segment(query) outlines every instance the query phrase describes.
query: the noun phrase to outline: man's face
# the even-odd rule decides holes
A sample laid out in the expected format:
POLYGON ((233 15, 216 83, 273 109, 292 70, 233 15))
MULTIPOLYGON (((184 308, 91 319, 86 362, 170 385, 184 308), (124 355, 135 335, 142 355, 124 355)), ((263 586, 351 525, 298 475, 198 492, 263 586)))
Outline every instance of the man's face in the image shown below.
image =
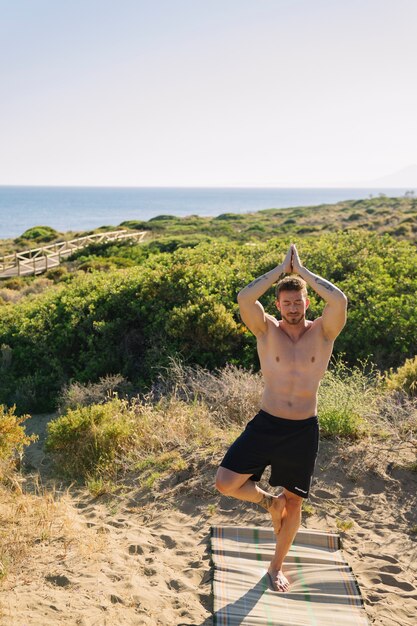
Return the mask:
POLYGON ((280 311, 282 319, 286 321, 289 325, 294 325, 298 324, 305 319, 305 313, 309 304, 309 300, 302 291, 281 291, 279 298, 276 303, 277 309, 280 311))

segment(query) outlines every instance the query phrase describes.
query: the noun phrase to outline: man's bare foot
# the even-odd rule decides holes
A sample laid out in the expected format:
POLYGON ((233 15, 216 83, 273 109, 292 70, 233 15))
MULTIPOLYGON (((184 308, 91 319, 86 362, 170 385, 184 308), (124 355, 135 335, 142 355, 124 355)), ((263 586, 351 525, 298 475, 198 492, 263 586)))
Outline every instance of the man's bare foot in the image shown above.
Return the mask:
POLYGON ((262 495, 262 499, 257 503, 267 510, 271 515, 275 535, 279 533, 281 526, 282 515, 285 507, 286 501, 285 495, 283 493, 278 496, 262 495))
POLYGON ((281 569, 277 570, 277 569, 270 566, 267 571, 272 587, 274 591, 283 592, 288 591, 289 587, 289 581, 283 573, 281 569))

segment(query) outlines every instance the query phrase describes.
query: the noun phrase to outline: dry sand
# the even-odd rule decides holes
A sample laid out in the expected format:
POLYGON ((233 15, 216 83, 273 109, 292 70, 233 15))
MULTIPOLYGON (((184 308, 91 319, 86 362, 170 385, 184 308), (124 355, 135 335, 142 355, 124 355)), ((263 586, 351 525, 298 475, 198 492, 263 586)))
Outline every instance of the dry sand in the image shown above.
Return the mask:
MULTIPOLYGON (((209 547, 210 526, 214 524, 270 525, 268 514, 255 505, 220 495, 214 488, 214 478, 221 456, 201 454, 188 459, 188 469, 161 480, 150 493, 138 488, 134 479, 115 495, 94 498, 85 490, 72 488, 64 498, 49 541, 41 541, 33 547, 19 572, 9 574, 0 587, 0 626, 52 626, 60 625, 105 626, 156 626, 211 626, 211 574, 209 547)), ((406 449, 399 451, 387 445, 374 448, 367 442, 349 446, 322 441, 309 510, 303 514, 303 526, 325 530, 341 530, 344 553, 360 585, 370 623, 381 626, 415 626, 417 622, 417 473, 397 467, 412 454, 406 449)), ((42 438, 30 447, 26 462, 33 472, 40 470, 44 485, 48 484, 48 465, 43 453, 42 438)), ((48 416, 38 416, 30 421, 33 429, 42 434, 48 416)), ((260 486, 268 488, 266 473, 260 486)))

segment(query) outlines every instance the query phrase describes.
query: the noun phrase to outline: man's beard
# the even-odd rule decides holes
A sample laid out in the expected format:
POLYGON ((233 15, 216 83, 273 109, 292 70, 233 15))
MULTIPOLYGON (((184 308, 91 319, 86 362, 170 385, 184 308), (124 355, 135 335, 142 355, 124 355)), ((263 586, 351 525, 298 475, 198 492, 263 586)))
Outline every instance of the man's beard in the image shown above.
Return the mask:
POLYGON ((292 325, 296 325, 300 323, 305 318, 305 314, 304 313, 298 318, 294 316, 289 318, 285 316, 281 313, 281 316, 288 324, 292 325))

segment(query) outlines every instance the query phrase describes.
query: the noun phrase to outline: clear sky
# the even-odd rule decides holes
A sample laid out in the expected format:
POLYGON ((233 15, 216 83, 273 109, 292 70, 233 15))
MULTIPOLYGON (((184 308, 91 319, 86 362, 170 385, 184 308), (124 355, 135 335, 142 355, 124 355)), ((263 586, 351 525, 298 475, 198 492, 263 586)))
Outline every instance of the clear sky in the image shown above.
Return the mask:
POLYGON ((171 186, 271 185, 275 186, 322 185, 367 181, 417 163, 417 2, 413 0, 145 0, 0 0, 0 58, 1 76, 0 123, 0 184, 171 186))

